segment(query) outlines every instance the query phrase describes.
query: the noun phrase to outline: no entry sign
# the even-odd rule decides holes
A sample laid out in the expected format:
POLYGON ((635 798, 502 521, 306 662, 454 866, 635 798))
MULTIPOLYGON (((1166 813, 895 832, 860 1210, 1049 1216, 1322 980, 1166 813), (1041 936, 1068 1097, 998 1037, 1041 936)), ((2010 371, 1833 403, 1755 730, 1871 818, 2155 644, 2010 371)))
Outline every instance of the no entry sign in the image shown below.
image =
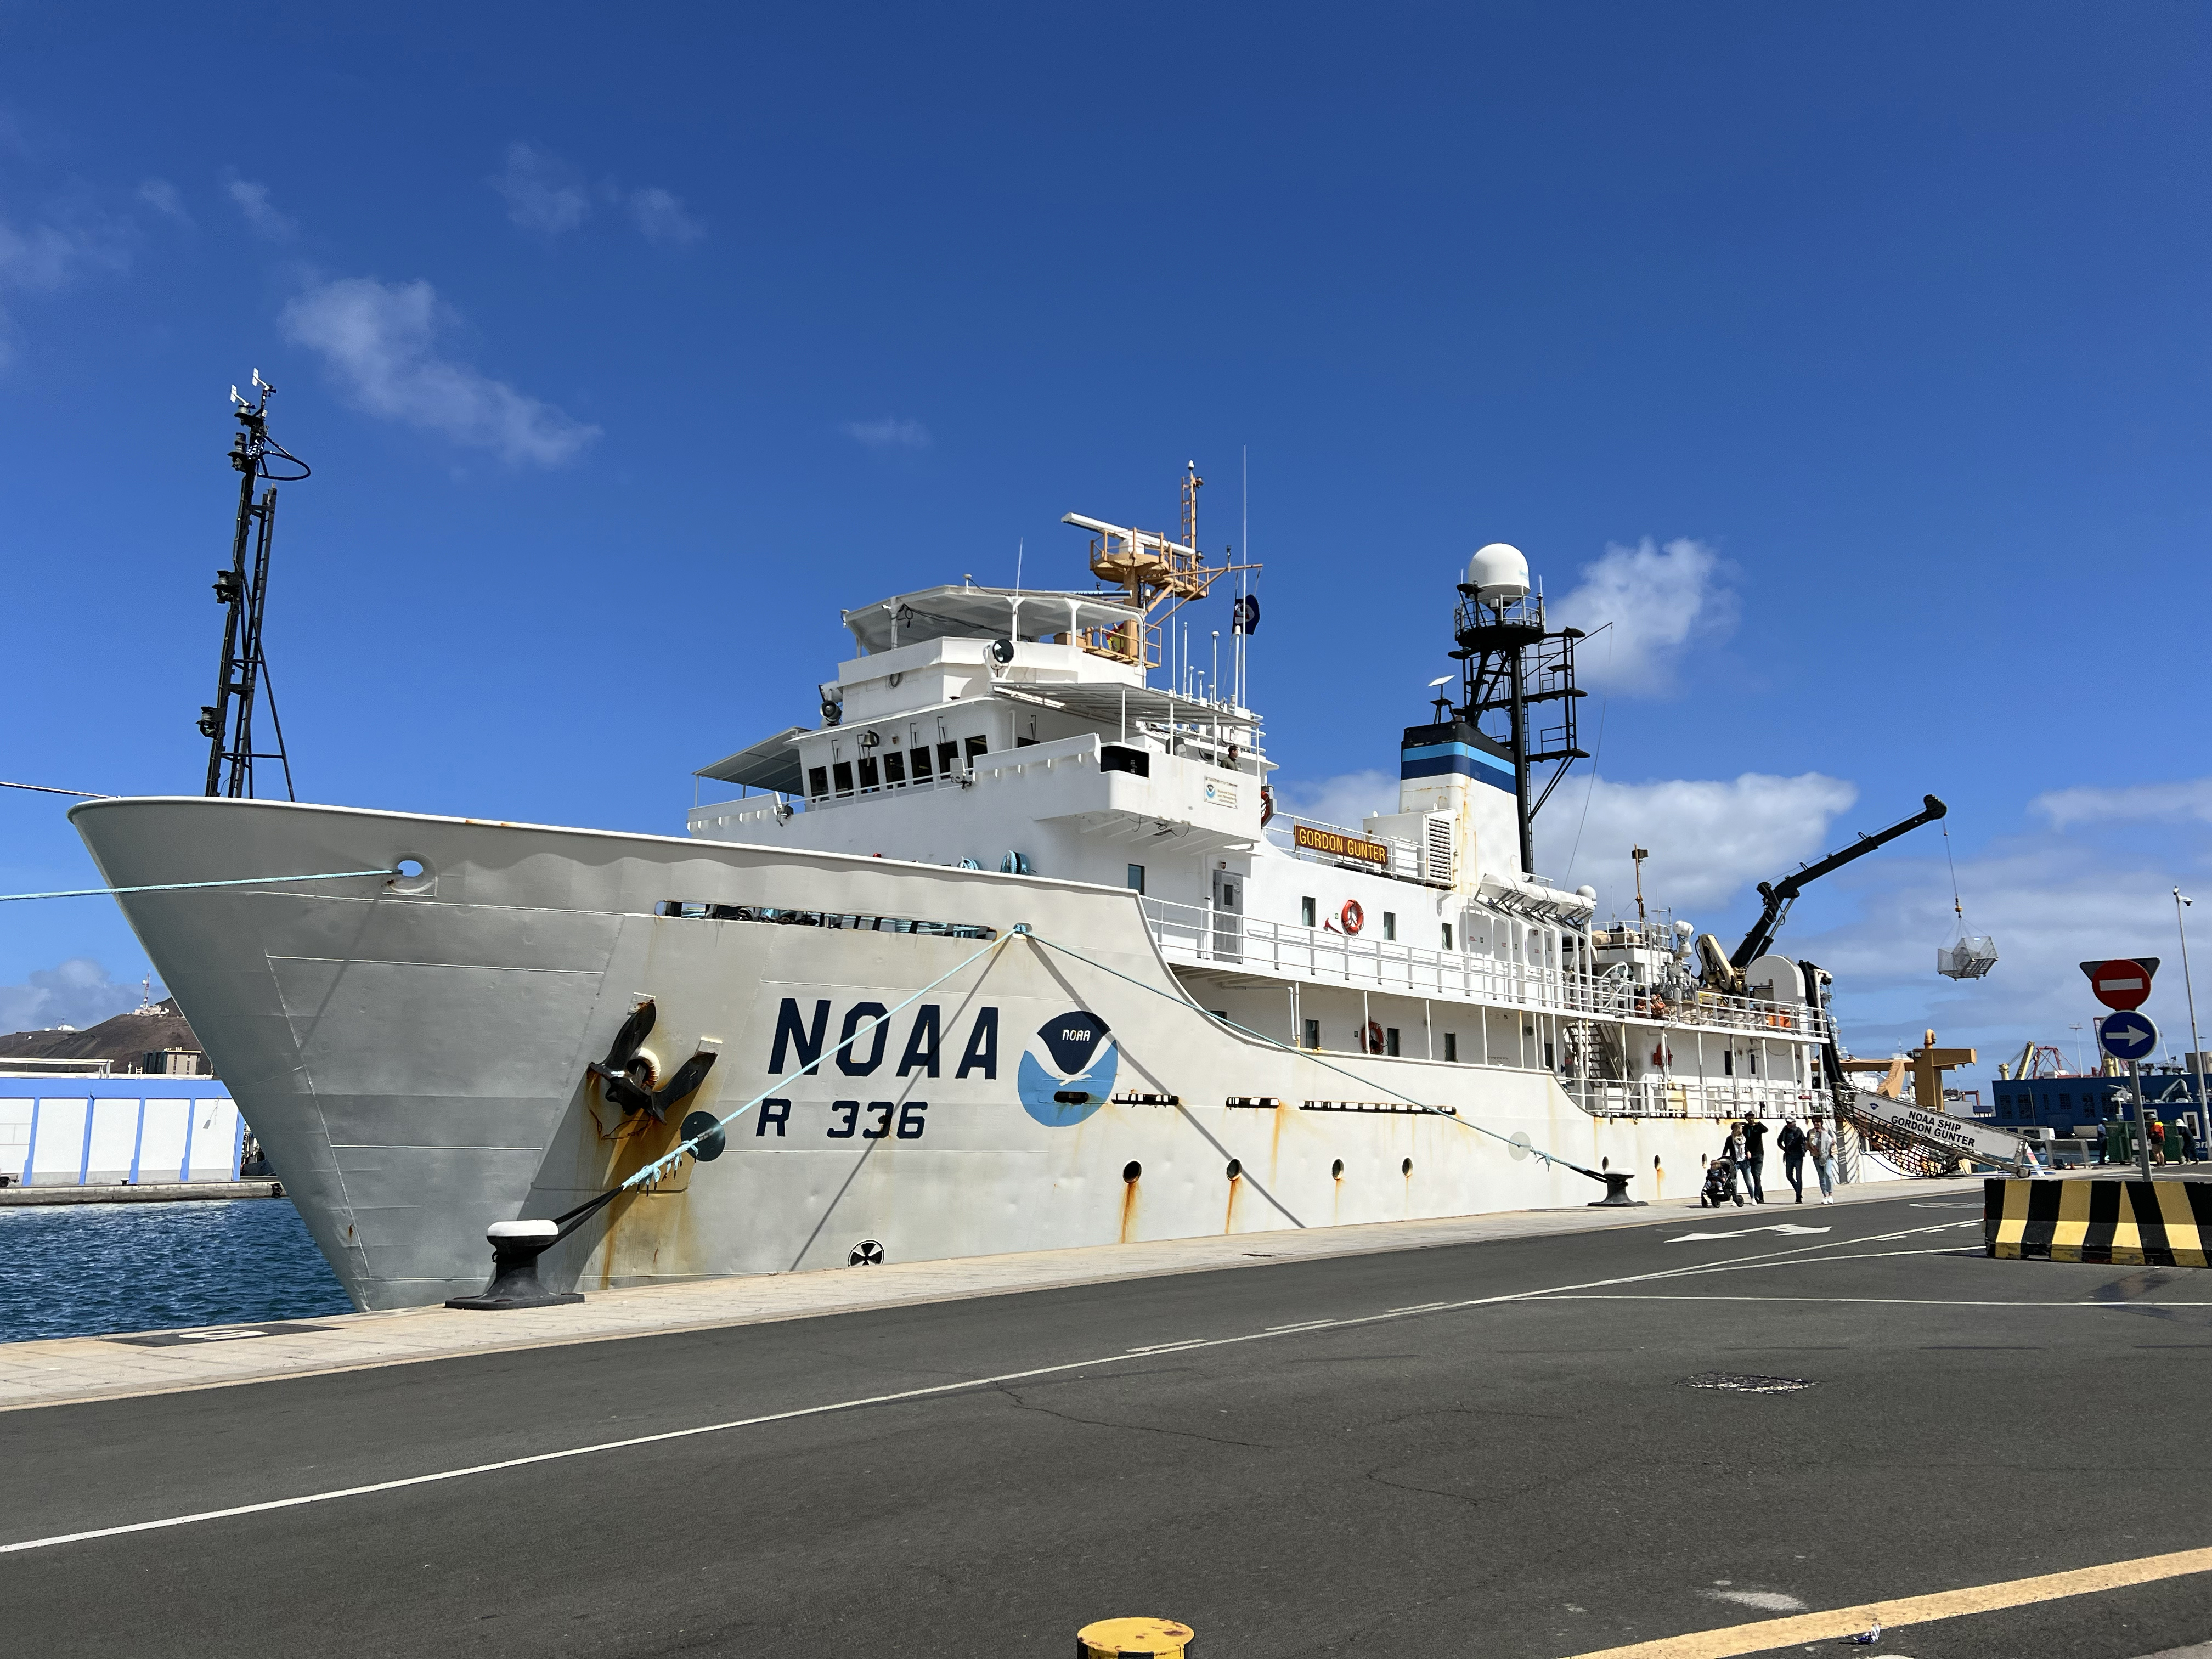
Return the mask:
POLYGON ((2158 963, 2155 958, 2139 959, 2113 959, 2081 963, 2098 1000, 2107 1007, 2123 1012, 2140 1007, 2148 998, 2158 963))

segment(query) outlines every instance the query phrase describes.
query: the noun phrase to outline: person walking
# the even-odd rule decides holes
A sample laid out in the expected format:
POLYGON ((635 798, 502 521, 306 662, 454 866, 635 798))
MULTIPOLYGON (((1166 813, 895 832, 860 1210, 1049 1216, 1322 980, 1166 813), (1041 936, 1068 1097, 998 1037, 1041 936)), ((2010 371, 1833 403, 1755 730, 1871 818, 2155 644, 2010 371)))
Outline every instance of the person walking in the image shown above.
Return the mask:
POLYGON ((1785 1177, 1793 1189, 1795 1203, 1802 1204, 1803 1200, 1803 1160, 1807 1146, 1807 1135, 1793 1116, 1789 1117, 1777 1136, 1777 1143, 1783 1157, 1785 1177))
POLYGON ((1763 1168, 1767 1127, 1753 1111, 1741 1127, 1747 1159, 1748 1179, 1752 1195, 1756 1202, 1764 1205, 1763 1168))
POLYGON ((2154 1164, 2162 1167, 2166 1161, 2165 1150, 2166 1143, 2166 1127, 2162 1118, 2152 1117, 2148 1126, 2154 1164))
POLYGON ((1745 1124, 1741 1121, 1731 1125, 1723 1142, 1721 1157, 1729 1161, 1736 1173, 1738 1192, 1748 1193, 1747 1152, 1744 1135, 1745 1124))
POLYGON ((1806 1150, 1812 1158, 1821 1191, 1821 1204, 1832 1204, 1836 1154, 1836 1139, 1822 1118, 1815 1116, 1805 1139, 1806 1150))

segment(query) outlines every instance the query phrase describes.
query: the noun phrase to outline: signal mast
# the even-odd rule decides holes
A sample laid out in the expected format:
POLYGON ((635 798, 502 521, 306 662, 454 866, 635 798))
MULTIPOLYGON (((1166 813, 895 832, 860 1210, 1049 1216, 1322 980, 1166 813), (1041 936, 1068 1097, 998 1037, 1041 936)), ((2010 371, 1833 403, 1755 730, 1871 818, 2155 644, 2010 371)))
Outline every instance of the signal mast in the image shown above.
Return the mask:
POLYGON ((211 742, 204 790, 206 796, 253 797, 255 760, 275 759, 283 769, 287 799, 296 799, 261 642, 276 498, 274 483, 255 501, 255 485, 262 479, 289 482, 307 478, 312 470, 267 434, 266 404, 274 390, 255 370, 251 381, 258 400, 250 403, 233 385, 231 397, 240 428, 228 454, 241 479, 231 565, 215 573, 214 593, 227 608, 216 704, 202 706, 197 729, 211 742), (254 703, 265 694, 276 748, 257 751, 253 733, 254 703), (271 470, 272 454, 297 471, 271 470))

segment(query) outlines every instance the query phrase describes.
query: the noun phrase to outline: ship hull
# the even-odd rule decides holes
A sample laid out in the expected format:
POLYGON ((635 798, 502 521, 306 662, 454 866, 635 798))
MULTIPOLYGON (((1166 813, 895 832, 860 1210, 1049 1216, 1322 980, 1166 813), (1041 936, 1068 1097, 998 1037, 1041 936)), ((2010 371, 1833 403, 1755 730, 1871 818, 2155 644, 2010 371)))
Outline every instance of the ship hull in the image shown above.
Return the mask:
POLYGON ((1545 1071, 1352 1054, 1305 1055, 1226 1027, 1192 1000, 1158 950, 1134 895, 1086 884, 772 848, 264 802, 156 798, 86 803, 71 816, 110 884, 246 883, 122 896, 121 905, 347 1290, 363 1309, 425 1304, 482 1288, 489 1223, 567 1212, 670 1150, 685 1112, 726 1113, 768 1093, 730 1128, 723 1153, 610 1204, 541 1265, 549 1285, 593 1288, 844 1266, 859 1252, 913 1260, 1588 1203, 1600 1189, 1571 1167, 1633 1170, 1638 1197, 1690 1194, 1721 1132, 1711 1121, 1590 1116, 1545 1071), (662 1076, 701 1048, 716 1055, 704 1085, 662 1122, 616 1108, 586 1071, 646 996, 662 1076), (656 913, 684 904, 886 919, 898 931, 656 913), (422 875, 293 883, 283 877, 398 867, 419 861, 422 875))

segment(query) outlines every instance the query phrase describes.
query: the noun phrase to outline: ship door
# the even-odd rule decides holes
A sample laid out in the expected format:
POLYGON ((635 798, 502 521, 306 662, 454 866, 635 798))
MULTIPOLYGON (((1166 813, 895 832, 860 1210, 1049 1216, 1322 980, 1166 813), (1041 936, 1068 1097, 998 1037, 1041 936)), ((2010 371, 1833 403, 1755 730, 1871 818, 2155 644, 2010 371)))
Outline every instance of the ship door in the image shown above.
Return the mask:
POLYGON ((1243 880, 1237 872, 1217 869, 1212 875, 1213 934, 1212 953, 1217 959, 1242 961, 1243 880))

